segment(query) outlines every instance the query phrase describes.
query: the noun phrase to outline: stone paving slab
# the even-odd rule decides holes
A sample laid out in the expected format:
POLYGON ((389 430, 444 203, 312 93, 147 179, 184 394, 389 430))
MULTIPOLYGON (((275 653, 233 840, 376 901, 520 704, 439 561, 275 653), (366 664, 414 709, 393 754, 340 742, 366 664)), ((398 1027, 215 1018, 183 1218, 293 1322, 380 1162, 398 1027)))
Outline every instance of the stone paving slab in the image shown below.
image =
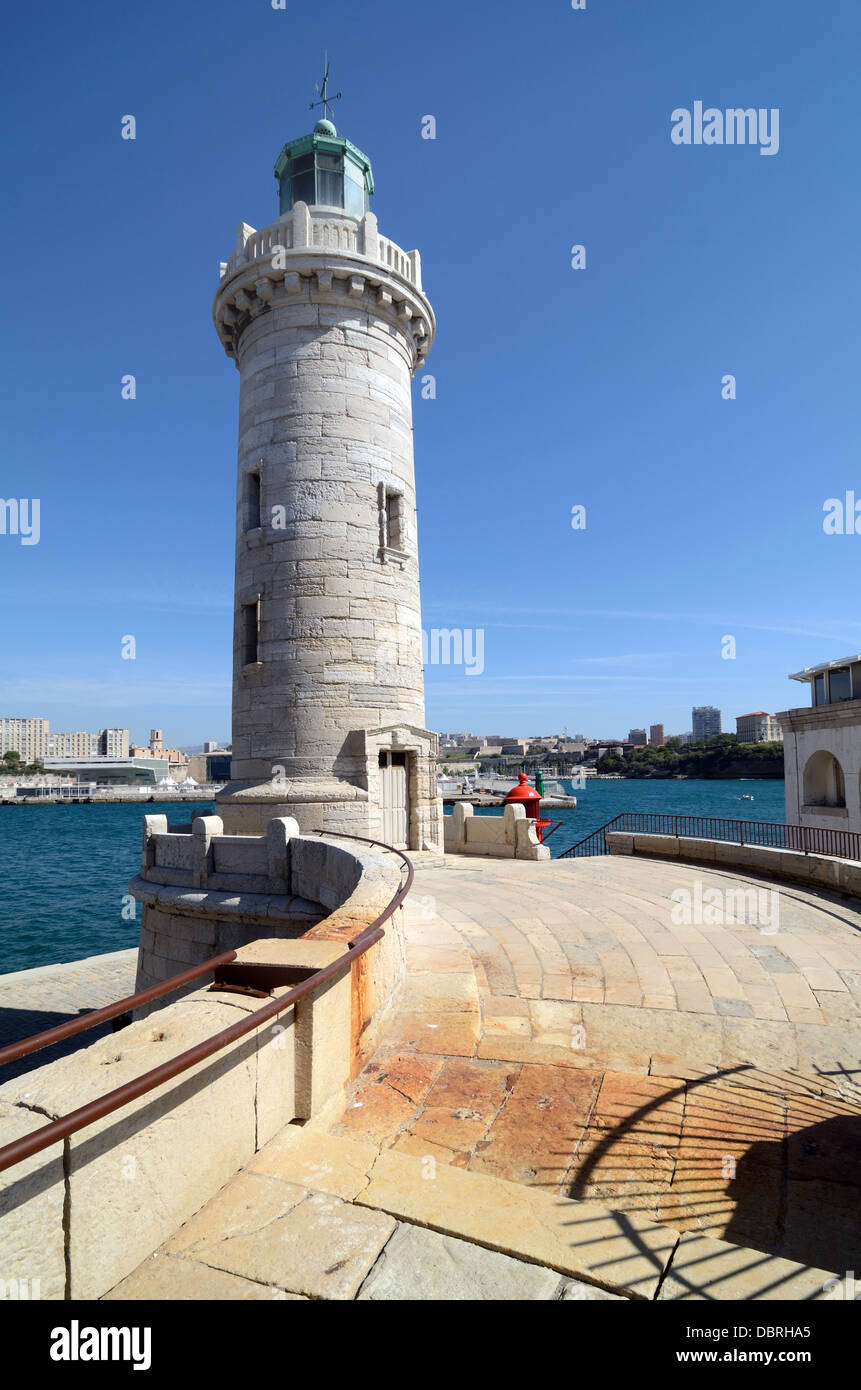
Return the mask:
POLYGON ((356 1202, 505 1253, 617 1290, 621 1289, 643 1298, 653 1298, 679 1237, 677 1233, 633 1215, 619 1219, 612 1212, 584 1203, 567 1201, 529 1187, 480 1174, 466 1173, 443 1163, 432 1168, 406 1155, 384 1150, 374 1164, 369 1185, 358 1196, 356 1202))
POLYGON ((861 912, 836 894, 779 884, 779 922, 773 933, 770 921, 756 922, 758 894, 768 888, 762 880, 728 868, 604 857, 535 865, 486 860, 476 861, 466 890, 462 874, 448 867, 419 866, 416 890, 422 902, 423 940, 433 939, 427 927, 436 911, 440 926, 453 927, 480 956, 490 993, 602 1003, 795 1024, 826 1024, 833 1004, 854 1027, 856 1043, 861 1030, 861 912), (726 922, 676 922, 680 906, 671 894, 688 893, 692 912, 707 891, 719 894, 726 922), (823 1006, 815 991, 831 994, 823 1006), (754 903, 753 914, 739 905, 754 903))
POLYGON ((456 867, 419 867, 416 890, 422 911, 408 910, 407 957, 412 1011, 395 1017, 381 1048, 354 1084, 332 1133, 383 1149, 597 1203, 687 1232, 725 1239, 826 1268, 842 1268, 861 1244, 861 1034, 854 1002, 861 997, 861 913, 835 896, 782 886, 778 932, 766 934, 742 918, 726 925, 673 919, 678 887, 695 896, 763 886, 726 870, 657 861, 606 858, 540 865, 472 860, 468 888, 456 867), (477 1004, 458 1025, 449 1002, 452 986, 433 999, 449 963, 456 970, 458 998, 469 1001, 463 968, 464 952, 471 958, 477 1004), (824 1009, 812 1022, 810 991, 822 983, 841 986, 829 993, 847 1006, 835 1027, 824 1009), (806 1197, 813 1183, 820 1198, 816 1218, 806 1197))
MULTIPOLYGON (((382 1301, 432 1300, 455 1301, 584 1301, 626 1297, 527 1260, 467 1240, 395 1218, 366 1200, 379 1154, 375 1147, 332 1137, 312 1127, 288 1126, 158 1251, 105 1296, 108 1300, 267 1299, 271 1298, 382 1301)), ((407 1187, 426 1167, 409 1161, 403 1171, 407 1187)))
POLYGON ((753 1250, 711 1239, 702 1235, 685 1234, 682 1238, 658 1296, 659 1300, 747 1300, 768 1301, 779 1300, 823 1301, 832 1298, 833 1276, 826 1270, 800 1266, 753 1250))
POLYGON ((643 1216, 681 1231, 695 1230, 828 1268, 849 1267, 861 1242, 861 1117, 857 1105, 842 1099, 832 1081, 747 1068, 729 1071, 689 1069, 688 1079, 671 1074, 684 1068, 681 1059, 658 1059, 658 1074, 582 1071, 549 1066, 381 1053, 349 1090, 347 1106, 332 1133, 350 1139, 364 1164, 370 1150, 379 1148, 486 1174, 643 1216), (415 1081, 409 1099, 400 1086, 406 1074, 415 1081))
POLYGON ((266 1176, 241 1172, 164 1246, 167 1253, 184 1252, 188 1258, 254 1282, 319 1299, 344 1300, 353 1299, 395 1227, 394 1219, 382 1212, 357 1207, 327 1192, 313 1191, 266 1176))
POLYGON ((624 1212, 559 1198, 520 1185, 332 1137, 313 1129, 289 1126, 255 1158, 255 1171, 243 1170, 155 1254, 105 1296, 110 1300, 304 1298, 375 1301, 586 1301, 611 1298, 751 1300, 834 1298, 830 1273, 696 1234, 682 1235, 624 1212), (297 1176, 323 1186, 302 1186, 297 1176), (355 1193, 351 1201, 335 1193, 355 1193))
POLYGON ((404 1300, 445 1301, 551 1300, 560 1295, 561 1280, 558 1273, 421 1227, 400 1224, 381 1254, 358 1294, 359 1301, 404 1300))
POLYGON ((251 1281, 199 1262, 159 1253, 143 1263, 112 1290, 103 1296, 103 1301, 128 1301, 145 1300, 168 1301, 224 1301, 247 1300, 270 1301, 274 1298, 295 1301, 306 1301, 305 1296, 251 1281))

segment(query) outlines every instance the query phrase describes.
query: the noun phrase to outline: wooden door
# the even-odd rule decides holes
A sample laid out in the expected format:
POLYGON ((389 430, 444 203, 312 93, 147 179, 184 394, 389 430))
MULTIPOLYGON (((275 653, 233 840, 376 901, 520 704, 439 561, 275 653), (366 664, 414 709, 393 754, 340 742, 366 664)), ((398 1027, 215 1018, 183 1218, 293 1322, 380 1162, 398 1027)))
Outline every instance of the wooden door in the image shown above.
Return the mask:
POLYGON ((409 803, 406 754, 402 752, 383 752, 379 755, 382 826, 382 840, 393 847, 403 849, 409 848, 409 803))

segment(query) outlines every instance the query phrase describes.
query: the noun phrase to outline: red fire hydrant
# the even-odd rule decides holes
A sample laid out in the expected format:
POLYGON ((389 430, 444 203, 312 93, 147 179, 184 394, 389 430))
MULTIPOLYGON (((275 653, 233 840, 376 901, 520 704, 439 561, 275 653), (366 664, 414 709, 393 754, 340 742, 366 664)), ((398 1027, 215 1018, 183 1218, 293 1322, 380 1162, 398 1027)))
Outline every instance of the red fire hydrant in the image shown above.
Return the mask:
POLYGON ((543 829, 551 823, 548 819, 540 820, 540 796, 536 789, 528 785, 526 772, 520 772, 519 777, 519 785, 511 789, 505 798, 505 804, 523 805, 527 820, 531 819, 535 821, 538 838, 541 843, 543 829))

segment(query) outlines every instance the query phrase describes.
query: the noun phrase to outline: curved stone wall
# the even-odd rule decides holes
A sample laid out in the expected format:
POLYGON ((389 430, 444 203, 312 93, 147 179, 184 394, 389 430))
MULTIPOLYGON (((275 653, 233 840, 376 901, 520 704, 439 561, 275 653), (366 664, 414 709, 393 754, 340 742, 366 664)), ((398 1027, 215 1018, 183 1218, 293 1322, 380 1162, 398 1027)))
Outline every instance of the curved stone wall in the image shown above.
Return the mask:
POLYGON ((622 832, 607 832, 606 839, 610 854, 636 854, 682 860, 717 867, 736 867, 769 877, 794 881, 814 887, 827 888, 861 899, 861 863, 814 854, 756 845, 743 845, 730 841, 719 841, 690 837, 622 832))
MULTIPOLYGON (((288 817, 271 820, 264 836, 225 836, 221 817, 200 815, 190 825, 169 827, 166 815, 144 817, 142 868, 129 890, 143 905, 136 988, 142 990, 222 952, 265 942, 270 952, 280 943, 327 940, 347 946, 387 907, 402 882, 401 860, 390 854, 365 851, 348 840, 299 835, 297 823, 288 817)), ((399 910, 385 925, 385 936, 352 966, 351 1033, 353 1040, 351 1067, 355 1069, 375 1044, 404 974, 403 916, 399 910)), ((168 998, 172 1001, 201 988, 198 980, 168 998)), ((162 999, 149 1007, 149 1012, 165 1007, 162 999)))

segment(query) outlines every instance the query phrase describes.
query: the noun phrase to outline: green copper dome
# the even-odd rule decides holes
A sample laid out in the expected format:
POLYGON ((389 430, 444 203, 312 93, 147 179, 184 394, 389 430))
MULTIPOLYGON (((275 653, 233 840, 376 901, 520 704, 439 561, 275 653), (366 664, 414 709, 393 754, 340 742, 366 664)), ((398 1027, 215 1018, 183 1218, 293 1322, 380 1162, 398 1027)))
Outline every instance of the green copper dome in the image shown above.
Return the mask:
POLYGON ((368 210, 370 197, 374 191, 372 168, 369 158, 348 140, 339 136, 333 123, 325 118, 318 121, 312 133, 284 145, 277 159, 274 172, 279 186, 281 214, 290 211, 297 202, 302 201, 311 206, 333 207, 359 219, 368 210))

